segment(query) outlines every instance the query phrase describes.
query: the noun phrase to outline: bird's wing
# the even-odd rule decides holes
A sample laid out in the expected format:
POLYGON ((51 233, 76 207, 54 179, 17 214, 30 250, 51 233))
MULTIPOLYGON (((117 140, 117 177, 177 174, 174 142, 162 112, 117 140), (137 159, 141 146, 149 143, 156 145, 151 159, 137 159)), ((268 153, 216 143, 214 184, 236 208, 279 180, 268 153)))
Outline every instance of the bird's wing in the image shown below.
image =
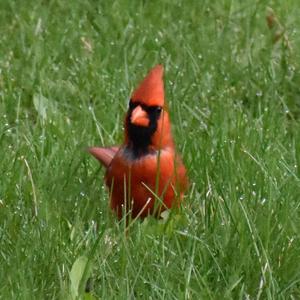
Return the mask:
POLYGON ((119 148, 118 146, 114 146, 112 147, 92 147, 88 148, 89 153, 93 155, 97 160, 99 160, 102 165, 106 168, 109 166, 113 158, 117 152, 118 152, 119 148))

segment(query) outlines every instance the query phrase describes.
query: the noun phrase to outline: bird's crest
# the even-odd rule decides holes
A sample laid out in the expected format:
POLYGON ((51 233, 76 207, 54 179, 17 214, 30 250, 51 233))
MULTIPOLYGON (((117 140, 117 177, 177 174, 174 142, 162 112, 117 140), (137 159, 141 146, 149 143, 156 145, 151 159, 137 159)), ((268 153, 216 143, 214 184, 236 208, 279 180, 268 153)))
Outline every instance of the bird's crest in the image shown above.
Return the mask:
POLYGON ((164 106, 164 91, 163 74, 164 70, 162 65, 157 65, 153 68, 152 68, 144 79, 133 93, 131 99, 134 102, 139 102, 146 105, 151 106, 164 106))

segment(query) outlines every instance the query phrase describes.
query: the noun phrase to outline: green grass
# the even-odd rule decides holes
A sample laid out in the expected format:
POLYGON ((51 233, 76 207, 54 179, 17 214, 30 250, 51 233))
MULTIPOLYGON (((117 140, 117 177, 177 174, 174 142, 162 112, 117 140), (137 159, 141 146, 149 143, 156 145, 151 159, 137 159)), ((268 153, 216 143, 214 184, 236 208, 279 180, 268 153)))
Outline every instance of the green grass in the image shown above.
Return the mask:
POLYGON ((108 1, 32 1, 2 0, 0 4, 0 171, 0 299, 69 299, 79 297, 93 299, 300 299, 300 294, 300 80, 300 9, 298 1, 138 1, 120 0, 112 4, 108 1), (91 145, 114 145, 122 142, 122 124, 130 93, 150 68, 158 63, 164 64, 166 95, 170 106, 174 135, 188 170, 191 184, 181 212, 173 212, 166 223, 149 218, 143 222, 134 222, 127 238, 124 232, 124 222, 118 223, 108 207, 108 195, 103 182, 103 169, 84 149, 91 145), (266 22, 267 6, 271 6, 285 31, 277 43, 272 42, 278 28, 269 29, 266 22), (88 279, 89 293, 83 293, 88 279))

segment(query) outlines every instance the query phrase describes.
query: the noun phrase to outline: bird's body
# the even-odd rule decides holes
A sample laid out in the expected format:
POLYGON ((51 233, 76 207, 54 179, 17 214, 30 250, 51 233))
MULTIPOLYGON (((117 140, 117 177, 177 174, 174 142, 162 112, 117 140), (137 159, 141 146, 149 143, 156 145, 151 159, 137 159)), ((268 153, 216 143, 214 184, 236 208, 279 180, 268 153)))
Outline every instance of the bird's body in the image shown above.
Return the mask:
POLYGON ((168 112, 164 101, 163 72, 162 66, 158 65, 152 69, 136 91, 133 94, 130 100, 129 107, 125 120, 125 137, 123 145, 119 147, 111 147, 103 148, 95 147, 89 149, 91 154, 95 156, 107 169, 106 174, 106 182, 111 194, 111 207, 117 214, 120 219, 124 212, 131 212, 131 217, 144 217, 150 214, 159 215, 164 210, 180 203, 184 192, 187 187, 187 180, 186 171, 181 159, 176 153, 172 136, 168 112))

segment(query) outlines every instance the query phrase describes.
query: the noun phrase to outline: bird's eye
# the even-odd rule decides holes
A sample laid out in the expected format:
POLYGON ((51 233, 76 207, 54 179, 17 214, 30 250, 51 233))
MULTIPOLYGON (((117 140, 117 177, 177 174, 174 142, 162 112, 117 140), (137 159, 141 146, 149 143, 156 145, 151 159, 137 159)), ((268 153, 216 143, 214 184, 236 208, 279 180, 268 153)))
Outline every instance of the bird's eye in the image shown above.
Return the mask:
POLYGON ((151 106, 147 108, 147 111, 150 113, 160 114, 162 110, 162 107, 160 106, 151 106))
POLYGON ((162 107, 160 106, 145 106, 144 109, 145 110, 150 114, 160 115, 159 114, 161 113, 162 109, 162 107))
POLYGON ((157 106, 156 108, 156 112, 159 113, 162 111, 162 107, 161 106, 157 106))
POLYGON ((129 109, 132 110, 137 107, 138 103, 134 102, 131 100, 129 102, 129 109))

